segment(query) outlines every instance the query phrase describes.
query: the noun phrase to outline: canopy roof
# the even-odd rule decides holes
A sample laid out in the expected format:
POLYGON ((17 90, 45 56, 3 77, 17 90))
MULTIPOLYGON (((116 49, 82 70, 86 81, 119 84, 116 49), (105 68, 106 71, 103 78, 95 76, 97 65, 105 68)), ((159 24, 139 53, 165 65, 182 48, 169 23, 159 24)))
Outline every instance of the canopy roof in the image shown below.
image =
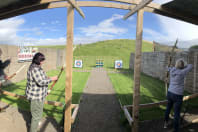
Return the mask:
MULTIPOLYGON (((173 0, 173 1, 160 5, 155 3, 151 3, 145 6, 144 10, 148 12, 150 12, 177 19, 198 25, 198 11, 197 13, 198 5, 198 0, 173 0)), ((26 13, 42 9, 56 8, 63 7, 68 7, 69 5, 70 4, 66 1, 62 0, 2 0, 0 4, 0 20, 12 17, 26 13)), ((102 7, 117 8, 122 9, 129 10, 133 8, 138 4, 138 0, 113 0, 109 1, 105 0, 105 1, 100 0, 96 1, 95 0, 91 1, 76 1, 76 4, 80 7, 92 7, 90 6, 97 7, 102 7)))

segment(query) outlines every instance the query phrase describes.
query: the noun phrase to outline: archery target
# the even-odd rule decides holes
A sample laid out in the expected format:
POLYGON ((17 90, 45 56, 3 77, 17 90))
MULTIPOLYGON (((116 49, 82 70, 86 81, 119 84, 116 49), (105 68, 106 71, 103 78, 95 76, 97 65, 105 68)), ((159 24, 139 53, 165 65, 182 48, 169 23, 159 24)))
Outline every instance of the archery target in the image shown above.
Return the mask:
POLYGON ((82 68, 82 60, 75 60, 75 67, 82 68))
POLYGON ((115 68, 122 68, 123 64, 122 65, 122 60, 116 60, 115 63, 115 68))

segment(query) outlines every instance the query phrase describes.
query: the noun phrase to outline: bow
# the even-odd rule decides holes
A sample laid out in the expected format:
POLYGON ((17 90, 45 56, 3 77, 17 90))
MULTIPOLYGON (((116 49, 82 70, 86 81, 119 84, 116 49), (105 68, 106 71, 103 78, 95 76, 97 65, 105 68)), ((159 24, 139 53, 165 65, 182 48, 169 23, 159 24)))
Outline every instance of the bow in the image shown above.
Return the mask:
POLYGON ((50 93, 56 83, 59 79, 64 69, 64 67, 63 65, 58 75, 57 80, 55 80, 48 91, 48 95, 50 93))
POLYGON ((14 73, 11 75, 5 78, 5 80, 2 80, 1 83, 5 83, 3 82, 7 81, 11 79, 21 71, 26 65, 24 65, 14 73))
MULTIPOLYGON (((177 39, 173 47, 172 48, 171 52, 168 59, 168 67, 170 67, 171 66, 172 58, 175 48, 177 47, 178 39, 177 39)), ((166 71, 165 79, 165 83, 166 93, 167 95, 168 87, 168 83, 169 73, 170 72, 166 71)))

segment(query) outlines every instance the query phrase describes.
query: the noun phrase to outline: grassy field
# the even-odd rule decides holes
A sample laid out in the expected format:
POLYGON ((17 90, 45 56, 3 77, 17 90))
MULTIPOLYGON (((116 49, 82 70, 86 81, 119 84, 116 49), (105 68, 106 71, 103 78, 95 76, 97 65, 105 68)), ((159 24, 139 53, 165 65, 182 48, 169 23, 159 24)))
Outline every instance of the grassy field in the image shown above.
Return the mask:
MULTIPOLYGON (((140 98, 140 102, 141 104, 157 102, 166 99, 165 92, 164 82, 146 75, 145 74, 141 74, 140 98)), ((117 98, 120 100, 123 105, 127 105, 132 104, 133 96, 132 98, 134 80, 133 79, 133 72, 129 72, 125 74, 120 74, 110 73, 108 74, 111 80, 117 94, 117 98)), ((140 120, 150 120, 154 119, 161 118, 164 116, 165 106, 159 106, 161 107, 157 107, 142 109, 140 111, 140 120)), ((198 107, 198 100, 196 99, 195 99, 185 102, 183 106, 189 105, 189 108, 198 107)), ((186 93, 185 91, 185 95, 188 95, 187 91, 186 93)))
MULTIPOLYGON (((79 100, 85 86, 90 73, 86 72, 73 72, 73 78, 72 83, 73 81, 72 90, 72 103, 74 104, 78 104, 79 102, 79 100)), ((59 80, 55 85, 52 91, 47 97, 46 99, 52 101, 57 101, 65 103, 64 102, 65 98, 64 93, 65 95, 65 75, 64 71, 59 79, 59 80)), ((1 95, 0 100, 7 103, 14 105, 24 110, 29 110, 29 103, 30 102, 19 99, 13 98, 15 97, 10 97, 5 95, 1 95)), ((54 117, 59 122, 62 117, 63 109, 59 107, 55 107, 50 105, 45 105, 44 108, 44 116, 49 116, 54 117)), ((22 95, 25 95, 26 80, 13 84, 10 85, 2 88, 5 90, 22 95)), ((54 70, 47 73, 49 76, 53 76, 58 74, 59 72, 59 70, 54 70)))
MULTIPOLYGON (((130 53, 135 51, 135 40, 121 39, 116 40, 112 40, 102 41, 91 44, 76 45, 74 52, 74 60, 83 60, 83 69, 90 69, 94 67, 97 59, 104 59, 104 67, 108 70, 114 70, 114 60, 123 60, 123 69, 129 73, 127 74, 121 74, 109 73, 111 80, 116 91, 118 97, 124 105, 132 104, 133 77, 133 73, 128 70, 129 66, 130 53)), ((161 81, 142 74, 141 77, 141 96, 140 103, 148 103, 160 101, 165 99, 165 92, 164 83, 161 81)), ((78 103, 80 96, 88 78, 89 73, 83 73, 73 72, 73 94, 72 103, 78 103)), ((63 74, 60 79, 58 83, 55 85, 54 89, 51 94, 47 98, 47 100, 64 102, 65 75, 63 74)), ((141 110, 140 113, 141 117, 139 118, 142 120, 152 119, 162 117, 165 109, 165 107, 160 107, 158 108, 153 108, 141 110)), ((44 109, 44 115, 53 116, 59 121, 62 115, 62 109, 57 107, 53 107, 48 105, 46 105, 44 109)), ((14 84, 4 88, 6 90, 19 94, 24 95, 26 82, 22 80, 21 82, 14 84)), ((28 110, 29 108, 28 102, 24 102, 23 100, 17 100, 13 98, 5 96, 1 96, 1 100, 11 103, 20 107, 24 109, 28 110)), ((150 42, 143 41, 142 52, 153 52, 153 46, 150 42)), ((39 46, 39 48, 49 48, 64 49, 66 46, 39 46)), ((57 69, 48 73, 51 76, 56 75, 60 72, 57 69)), ((196 105, 196 103, 192 102, 191 105, 196 105)))

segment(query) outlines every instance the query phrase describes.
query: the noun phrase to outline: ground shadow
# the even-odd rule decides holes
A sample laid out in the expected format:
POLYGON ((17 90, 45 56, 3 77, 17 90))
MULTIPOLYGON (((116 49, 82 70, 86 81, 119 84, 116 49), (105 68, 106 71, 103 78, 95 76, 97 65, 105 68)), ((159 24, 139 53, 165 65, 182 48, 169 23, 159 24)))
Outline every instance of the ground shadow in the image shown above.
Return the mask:
POLYGON ((115 94, 93 94, 83 93, 81 101, 79 106, 79 110, 74 124, 72 126, 72 132, 127 132, 126 128, 123 125, 121 121, 121 108, 115 94))
MULTIPOLYGON (((31 122, 30 104, 30 102, 28 100, 24 99, 16 99, 15 97, 11 97, 6 95, 1 95, 0 99, 4 102, 8 103, 10 106, 13 105, 17 106, 17 112, 19 112, 22 116, 25 121, 27 130, 27 132, 29 132, 29 130, 31 122)), ((58 132, 60 132, 60 127, 58 122, 52 117, 46 117, 42 119, 42 124, 40 128, 40 132, 44 132, 48 126, 49 122, 51 124, 51 128, 53 125, 53 129, 54 129, 58 132)), ((5 86, 2 87, 3 90, 8 91, 12 93, 14 93, 18 90, 23 90, 25 89, 21 89, 18 85, 13 84, 15 83, 10 83, 9 85, 5 86)), ((48 114, 46 115, 50 115, 50 113, 57 112, 55 108, 50 110, 44 108, 44 111, 48 114)))

